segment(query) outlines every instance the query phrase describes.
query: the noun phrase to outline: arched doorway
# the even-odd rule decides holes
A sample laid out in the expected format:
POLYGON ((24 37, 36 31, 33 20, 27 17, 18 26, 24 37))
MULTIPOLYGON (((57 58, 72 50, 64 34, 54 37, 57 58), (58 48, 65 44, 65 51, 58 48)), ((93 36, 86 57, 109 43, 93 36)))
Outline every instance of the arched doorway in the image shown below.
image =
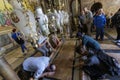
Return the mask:
POLYGON ((91 8, 91 11, 94 13, 98 10, 103 7, 103 6, 101 2, 97 2, 93 4, 91 8))

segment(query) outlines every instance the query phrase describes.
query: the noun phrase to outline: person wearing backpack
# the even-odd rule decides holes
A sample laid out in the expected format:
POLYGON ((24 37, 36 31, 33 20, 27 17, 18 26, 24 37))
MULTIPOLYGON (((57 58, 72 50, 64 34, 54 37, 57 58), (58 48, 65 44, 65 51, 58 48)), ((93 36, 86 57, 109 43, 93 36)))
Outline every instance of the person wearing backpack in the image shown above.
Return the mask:
POLYGON ((25 42, 23 38, 21 33, 16 31, 15 27, 12 31, 12 32, 11 36, 13 40, 21 46, 22 53, 25 55, 27 50, 28 50, 26 46, 25 47, 25 42), (25 52, 25 50, 26 50, 26 51, 25 52))
POLYGON ((117 37, 116 40, 120 40, 120 7, 119 9, 114 15, 112 18, 112 23, 116 28, 117 33, 117 37))

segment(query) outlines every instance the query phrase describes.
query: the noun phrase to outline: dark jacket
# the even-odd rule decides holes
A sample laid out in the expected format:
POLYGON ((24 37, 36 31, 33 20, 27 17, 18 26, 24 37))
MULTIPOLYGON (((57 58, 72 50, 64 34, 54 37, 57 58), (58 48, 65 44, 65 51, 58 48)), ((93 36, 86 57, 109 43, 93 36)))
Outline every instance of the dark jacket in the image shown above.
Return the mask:
POLYGON ((115 25, 120 25, 120 11, 116 12, 114 16, 112 18, 112 24, 115 25))

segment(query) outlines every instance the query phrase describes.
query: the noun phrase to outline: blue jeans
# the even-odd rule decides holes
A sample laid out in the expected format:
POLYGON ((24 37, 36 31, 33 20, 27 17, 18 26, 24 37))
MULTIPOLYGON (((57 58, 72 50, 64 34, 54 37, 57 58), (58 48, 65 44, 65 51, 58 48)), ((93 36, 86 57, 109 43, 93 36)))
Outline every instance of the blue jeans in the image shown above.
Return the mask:
POLYGON ((40 51, 41 52, 43 56, 48 56, 48 52, 49 52, 48 48, 46 46, 46 44, 40 47, 38 47, 38 51, 40 51))
POLYGON ((23 54, 25 51, 26 50, 27 50, 26 46, 24 45, 26 44, 20 44, 23 54))
POLYGON ((99 35, 100 37, 100 39, 103 40, 104 38, 104 27, 96 27, 96 40, 98 40, 99 35))

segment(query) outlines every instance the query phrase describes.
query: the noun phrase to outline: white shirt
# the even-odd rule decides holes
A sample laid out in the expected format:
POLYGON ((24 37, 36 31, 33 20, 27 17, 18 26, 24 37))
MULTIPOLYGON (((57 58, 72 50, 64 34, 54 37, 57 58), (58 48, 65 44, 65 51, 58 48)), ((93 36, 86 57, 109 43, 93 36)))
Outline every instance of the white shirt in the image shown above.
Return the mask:
POLYGON ((26 59, 23 63, 23 69, 27 71, 34 72, 36 72, 34 74, 34 78, 37 79, 42 75, 44 70, 46 69, 49 64, 50 58, 48 57, 43 56, 41 57, 30 57, 26 59))
POLYGON ((43 43, 46 39, 47 41, 47 37, 45 37, 41 35, 39 38, 38 43, 39 44, 43 43))

